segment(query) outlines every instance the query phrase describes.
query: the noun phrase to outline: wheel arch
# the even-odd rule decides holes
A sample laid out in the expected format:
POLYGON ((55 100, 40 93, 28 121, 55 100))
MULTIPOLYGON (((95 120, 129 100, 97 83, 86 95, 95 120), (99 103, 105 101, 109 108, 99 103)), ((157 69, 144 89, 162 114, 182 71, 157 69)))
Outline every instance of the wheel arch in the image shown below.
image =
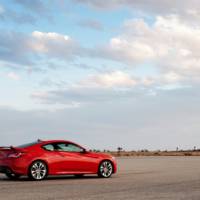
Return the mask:
POLYGON ((98 169, 98 173, 99 171, 100 166, 103 162, 108 161, 112 164, 113 170, 112 174, 113 172, 114 174, 114 169, 115 167, 113 161, 109 159, 103 159, 99 162, 98 169))
POLYGON ((49 165, 47 161, 43 159, 37 158, 39 159, 36 159, 32 160, 28 167, 27 171, 27 175, 29 175, 30 169, 33 163, 37 161, 41 161, 41 162, 45 163, 45 164, 47 168, 47 175, 49 172, 49 165))

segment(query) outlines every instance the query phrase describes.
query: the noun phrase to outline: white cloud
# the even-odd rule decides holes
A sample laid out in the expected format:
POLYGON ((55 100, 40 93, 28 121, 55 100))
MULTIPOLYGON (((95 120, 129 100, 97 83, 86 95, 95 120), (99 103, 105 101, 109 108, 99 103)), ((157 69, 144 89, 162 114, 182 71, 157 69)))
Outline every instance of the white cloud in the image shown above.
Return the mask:
POLYGON ((112 71, 114 72, 107 73, 103 73, 96 75, 91 75, 86 79, 80 82, 79 85, 85 87, 105 87, 109 88, 114 87, 132 87, 138 84, 139 80, 135 79, 128 74, 124 72, 120 71, 112 71))
POLYGON ((78 23, 78 25, 84 28, 89 28, 94 30, 101 31, 103 30, 103 26, 101 22, 94 19, 85 19, 87 20, 83 20, 78 23))
POLYGON ((127 60, 130 59, 136 61, 142 61, 145 59, 153 59, 155 56, 153 49, 149 46, 147 44, 136 41, 132 43, 129 41, 119 37, 117 38, 112 38, 110 42, 110 49, 111 53, 112 51, 116 53, 117 54, 116 58, 119 56, 117 55, 122 55, 118 58, 122 57, 127 60))
POLYGON ((175 83, 180 81, 182 77, 180 77, 182 76, 172 71, 170 72, 169 72, 163 75, 163 77, 161 78, 165 79, 163 80, 169 83, 174 83, 175 81, 175 83))
MULTIPOLYGON (((191 148, 195 145, 199 146, 198 142, 200 138, 199 134, 200 124, 199 125, 200 110, 198 98, 200 98, 199 87, 195 88, 187 88, 180 90, 163 90, 154 97, 154 94, 126 99, 117 98, 116 94, 109 102, 102 101, 72 109, 59 109, 52 112, 46 111, 18 111, 0 107, 0 119, 1 123, 0 130, 0 137, 3 138, 2 145, 12 145, 22 143, 37 139, 39 136, 41 139, 62 138, 66 138, 85 144, 100 148, 115 148, 119 145, 132 150, 134 149, 149 148, 153 149, 166 148, 175 149, 178 144, 183 148, 191 148), (12 119, 12 126, 9 125, 12 119), (22 126, 23 129, 17 128, 22 126), (100 135, 103 137, 98 137, 100 135)), ((87 91, 82 90, 82 94, 87 93, 87 91)), ((66 102, 69 96, 64 97, 66 102)))
POLYGON ((80 106, 90 103, 107 102, 114 101, 118 99, 128 99, 141 98, 145 96, 155 96, 164 90, 176 90, 191 87, 187 84, 181 84, 184 79, 181 75, 173 71, 169 71, 168 73, 164 73, 160 75, 152 77, 136 77, 122 71, 111 71, 113 72, 102 73, 90 75, 82 80, 67 86, 68 87, 61 87, 49 90, 42 91, 38 91, 34 92, 31 96, 37 102, 41 103, 45 105, 69 105, 77 104, 80 106))
POLYGON ((111 0, 104 2, 106 1, 98 0, 72 0, 72 1, 88 6, 98 9, 105 10, 109 10, 122 8, 126 7, 127 8, 132 9, 137 12, 139 11, 142 12, 147 13, 147 12, 159 14, 174 13, 178 13, 184 15, 184 14, 188 14, 197 15, 200 7, 199 2, 198 0, 161 0, 163 1, 157 0, 148 0, 148 2, 145 0, 111 0))
POLYGON ((27 65, 33 69, 38 67, 43 68, 54 61, 64 62, 73 60, 76 56, 80 56, 86 52, 81 48, 79 44, 69 36, 53 32, 45 32, 35 31, 30 34, 20 33, 20 32, 0 30, 0 47, 1 45, 0 54, 0 60, 12 64, 16 64, 14 65, 20 64, 21 68, 27 68, 27 65))
POLYGON ((2 5, 0 5, 0 15, 4 13, 5 11, 2 5))
POLYGON ((8 73, 7 77, 8 75, 8 79, 9 78, 16 81, 20 80, 20 76, 14 72, 9 72, 11 73, 8 73))
POLYGON ((122 30, 121 34, 111 39, 109 44, 104 50, 104 56, 111 59, 126 63, 130 66, 136 66, 139 64, 143 64, 148 63, 156 67, 158 71, 161 75, 166 74, 167 79, 170 79, 174 81, 179 81, 185 79, 191 79, 192 82, 193 77, 200 73, 199 60, 200 62, 200 27, 197 23, 195 26, 187 23, 180 18, 176 15, 172 15, 168 16, 157 16, 155 21, 151 26, 142 19, 135 19, 126 21, 122 30))
POLYGON ((64 59, 68 58, 77 51, 77 45, 68 35, 64 35, 53 32, 45 32, 36 31, 32 32, 32 39, 30 42, 30 48, 36 52, 39 53, 49 56, 53 58, 60 58, 64 59))
POLYGON ((33 41, 31 41, 31 46, 33 49, 34 50, 40 53, 47 53, 53 50, 51 47, 51 44, 55 43, 55 45, 60 45, 65 46, 63 45, 68 45, 71 39, 67 35, 63 35, 53 32, 46 32, 48 33, 37 31, 33 31, 35 32, 32 32, 33 41))
MULTIPOLYGON (((199 23, 200 15, 200 5, 199 0, 113 0, 106 1, 98 0, 76 0, 74 1, 100 9, 108 10, 128 7, 139 19, 127 20, 124 24, 119 35, 111 38, 103 51, 97 49, 97 60, 93 60, 97 48, 92 46, 96 42, 101 43, 102 38, 94 39, 99 35, 89 35, 84 42, 79 38, 86 46, 91 46, 89 50, 80 46, 71 36, 54 32, 42 32, 38 30, 28 34, 4 29, 0 30, 0 52, 1 66, 12 68, 12 72, 8 73, 7 77, 13 80, 20 80, 20 76, 14 70, 25 67, 31 69, 37 67, 41 70, 50 63, 54 67, 61 65, 67 67, 62 71, 53 71, 37 76, 31 76, 30 81, 35 82, 27 86, 28 91, 25 95, 18 94, 20 100, 26 96, 28 92, 32 93, 33 89, 38 90, 31 95, 30 104, 17 105, 15 97, 5 104, 35 110, 23 112, 0 108, 0 120, 2 124, 0 128, 0 138, 4 138, 3 143, 19 143, 22 137, 24 142, 39 136, 47 138, 60 137, 70 137, 95 146, 108 147, 115 138, 112 148, 122 145, 131 148, 163 148, 167 147, 174 148, 181 143, 186 147, 190 147, 195 144, 199 135, 199 117, 200 109, 199 105, 200 59, 200 27, 199 23), (53 79, 53 86, 35 87, 36 81, 48 76, 53 79), (75 58, 73 66, 78 66, 81 56, 85 56, 81 61, 87 70, 81 71, 67 68, 71 60, 75 58), (85 75, 99 66, 99 74, 93 74, 81 80, 76 80, 85 75), (63 78, 66 80, 57 87, 55 81, 63 78), (120 63, 103 61, 102 56, 120 63), (134 72, 141 66, 138 77, 134 72), (156 68, 155 73, 146 68, 156 68), (130 67, 123 71, 125 63, 130 67), (185 87, 195 82, 196 86, 185 87), (109 66, 105 69, 111 72, 105 72, 104 65, 109 66), (14 126, 9 126, 11 118, 14 126), (64 71, 62 78, 58 76, 64 71), (23 131, 17 127, 23 127, 23 131), (70 129, 70 133, 64 133, 70 129), (32 102, 32 98, 37 101, 32 102)), ((0 8, 0 15, 2 19, 8 19, 21 24, 25 22, 29 24, 37 21, 38 17, 45 18, 54 10, 49 10, 41 0, 29 1, 14 0, 27 9, 18 9, 23 13, 19 14, 17 11, 0 8)), ((99 30, 103 28, 101 23, 92 19, 84 19, 80 25, 99 30)), ((106 29, 105 36, 116 33, 106 29)), ((72 13, 70 19, 75 20, 77 16, 72 13)), ((103 14, 98 11, 99 17, 103 14)), ((71 20, 70 24, 77 23, 71 20)), ((114 13, 114 17, 119 13, 114 13)))
POLYGON ((79 103, 79 105, 87 103, 104 102, 108 102, 117 99, 127 98, 140 95, 144 92, 144 96, 149 91, 143 91, 145 90, 140 88, 143 86, 147 87, 145 86, 152 84, 149 79, 145 81, 143 80, 132 76, 127 73, 120 71, 115 71, 111 72, 103 73, 92 75, 90 75, 86 78, 76 83, 72 84, 67 87, 46 91, 37 91, 33 93, 31 97, 39 102, 47 105, 50 104, 59 104, 68 105, 76 103, 79 103))
POLYGON ((40 15, 40 19, 46 17, 44 16, 48 16, 50 12, 50 7, 49 3, 47 6, 42 0, 33 0, 35 1, 29 0, 14 0, 14 2, 23 7, 30 12, 31 12, 38 15, 39 17, 40 15))

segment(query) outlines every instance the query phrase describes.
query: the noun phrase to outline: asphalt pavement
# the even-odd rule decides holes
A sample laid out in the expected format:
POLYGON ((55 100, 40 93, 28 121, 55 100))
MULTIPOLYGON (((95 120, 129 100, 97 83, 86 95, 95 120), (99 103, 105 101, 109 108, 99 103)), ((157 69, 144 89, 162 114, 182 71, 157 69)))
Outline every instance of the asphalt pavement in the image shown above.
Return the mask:
POLYGON ((19 180, 15 181, 8 180, 5 176, 0 175, 0 200, 163 200, 200 200, 200 157, 131 157, 127 158, 117 158, 119 169, 117 174, 108 179, 103 179, 96 176, 86 176, 82 178, 77 178, 70 176, 54 177, 50 177, 46 180, 37 182, 28 180, 25 176, 19 180))

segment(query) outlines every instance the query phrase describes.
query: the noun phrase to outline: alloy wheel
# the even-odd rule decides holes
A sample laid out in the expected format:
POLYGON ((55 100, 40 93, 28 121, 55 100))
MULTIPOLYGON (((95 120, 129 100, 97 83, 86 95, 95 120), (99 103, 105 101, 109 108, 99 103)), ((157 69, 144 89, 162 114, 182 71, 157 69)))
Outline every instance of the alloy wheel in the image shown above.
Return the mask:
POLYGON ((32 179, 36 180, 40 180, 44 179, 47 175, 47 167, 45 163, 41 161, 36 161, 31 165, 29 174, 32 179))
POLYGON ((99 176, 101 177, 108 178, 112 175, 113 171, 113 166, 111 162, 109 161, 104 161, 100 164, 99 171, 99 176))

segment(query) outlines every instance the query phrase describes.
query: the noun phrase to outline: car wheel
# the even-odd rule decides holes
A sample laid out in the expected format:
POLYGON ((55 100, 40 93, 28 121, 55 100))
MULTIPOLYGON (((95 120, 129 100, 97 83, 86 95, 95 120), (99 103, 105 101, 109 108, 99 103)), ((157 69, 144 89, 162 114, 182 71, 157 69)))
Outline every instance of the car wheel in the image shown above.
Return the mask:
POLYGON ((102 162, 101 162, 99 166, 98 176, 100 177, 107 178, 108 178, 112 175, 113 171, 113 166, 111 162, 112 161, 106 160, 102 162))
POLYGON ((32 163, 29 169, 29 178, 31 178, 33 180, 42 180, 46 178, 48 174, 48 170, 47 166, 44 162, 39 160, 40 161, 36 161, 32 163))
POLYGON ((21 176, 19 174, 11 173, 6 173, 5 175, 10 179, 15 180, 19 178, 21 176))
POLYGON ((75 174, 74 176, 77 178, 81 178, 85 175, 83 174, 75 174))

